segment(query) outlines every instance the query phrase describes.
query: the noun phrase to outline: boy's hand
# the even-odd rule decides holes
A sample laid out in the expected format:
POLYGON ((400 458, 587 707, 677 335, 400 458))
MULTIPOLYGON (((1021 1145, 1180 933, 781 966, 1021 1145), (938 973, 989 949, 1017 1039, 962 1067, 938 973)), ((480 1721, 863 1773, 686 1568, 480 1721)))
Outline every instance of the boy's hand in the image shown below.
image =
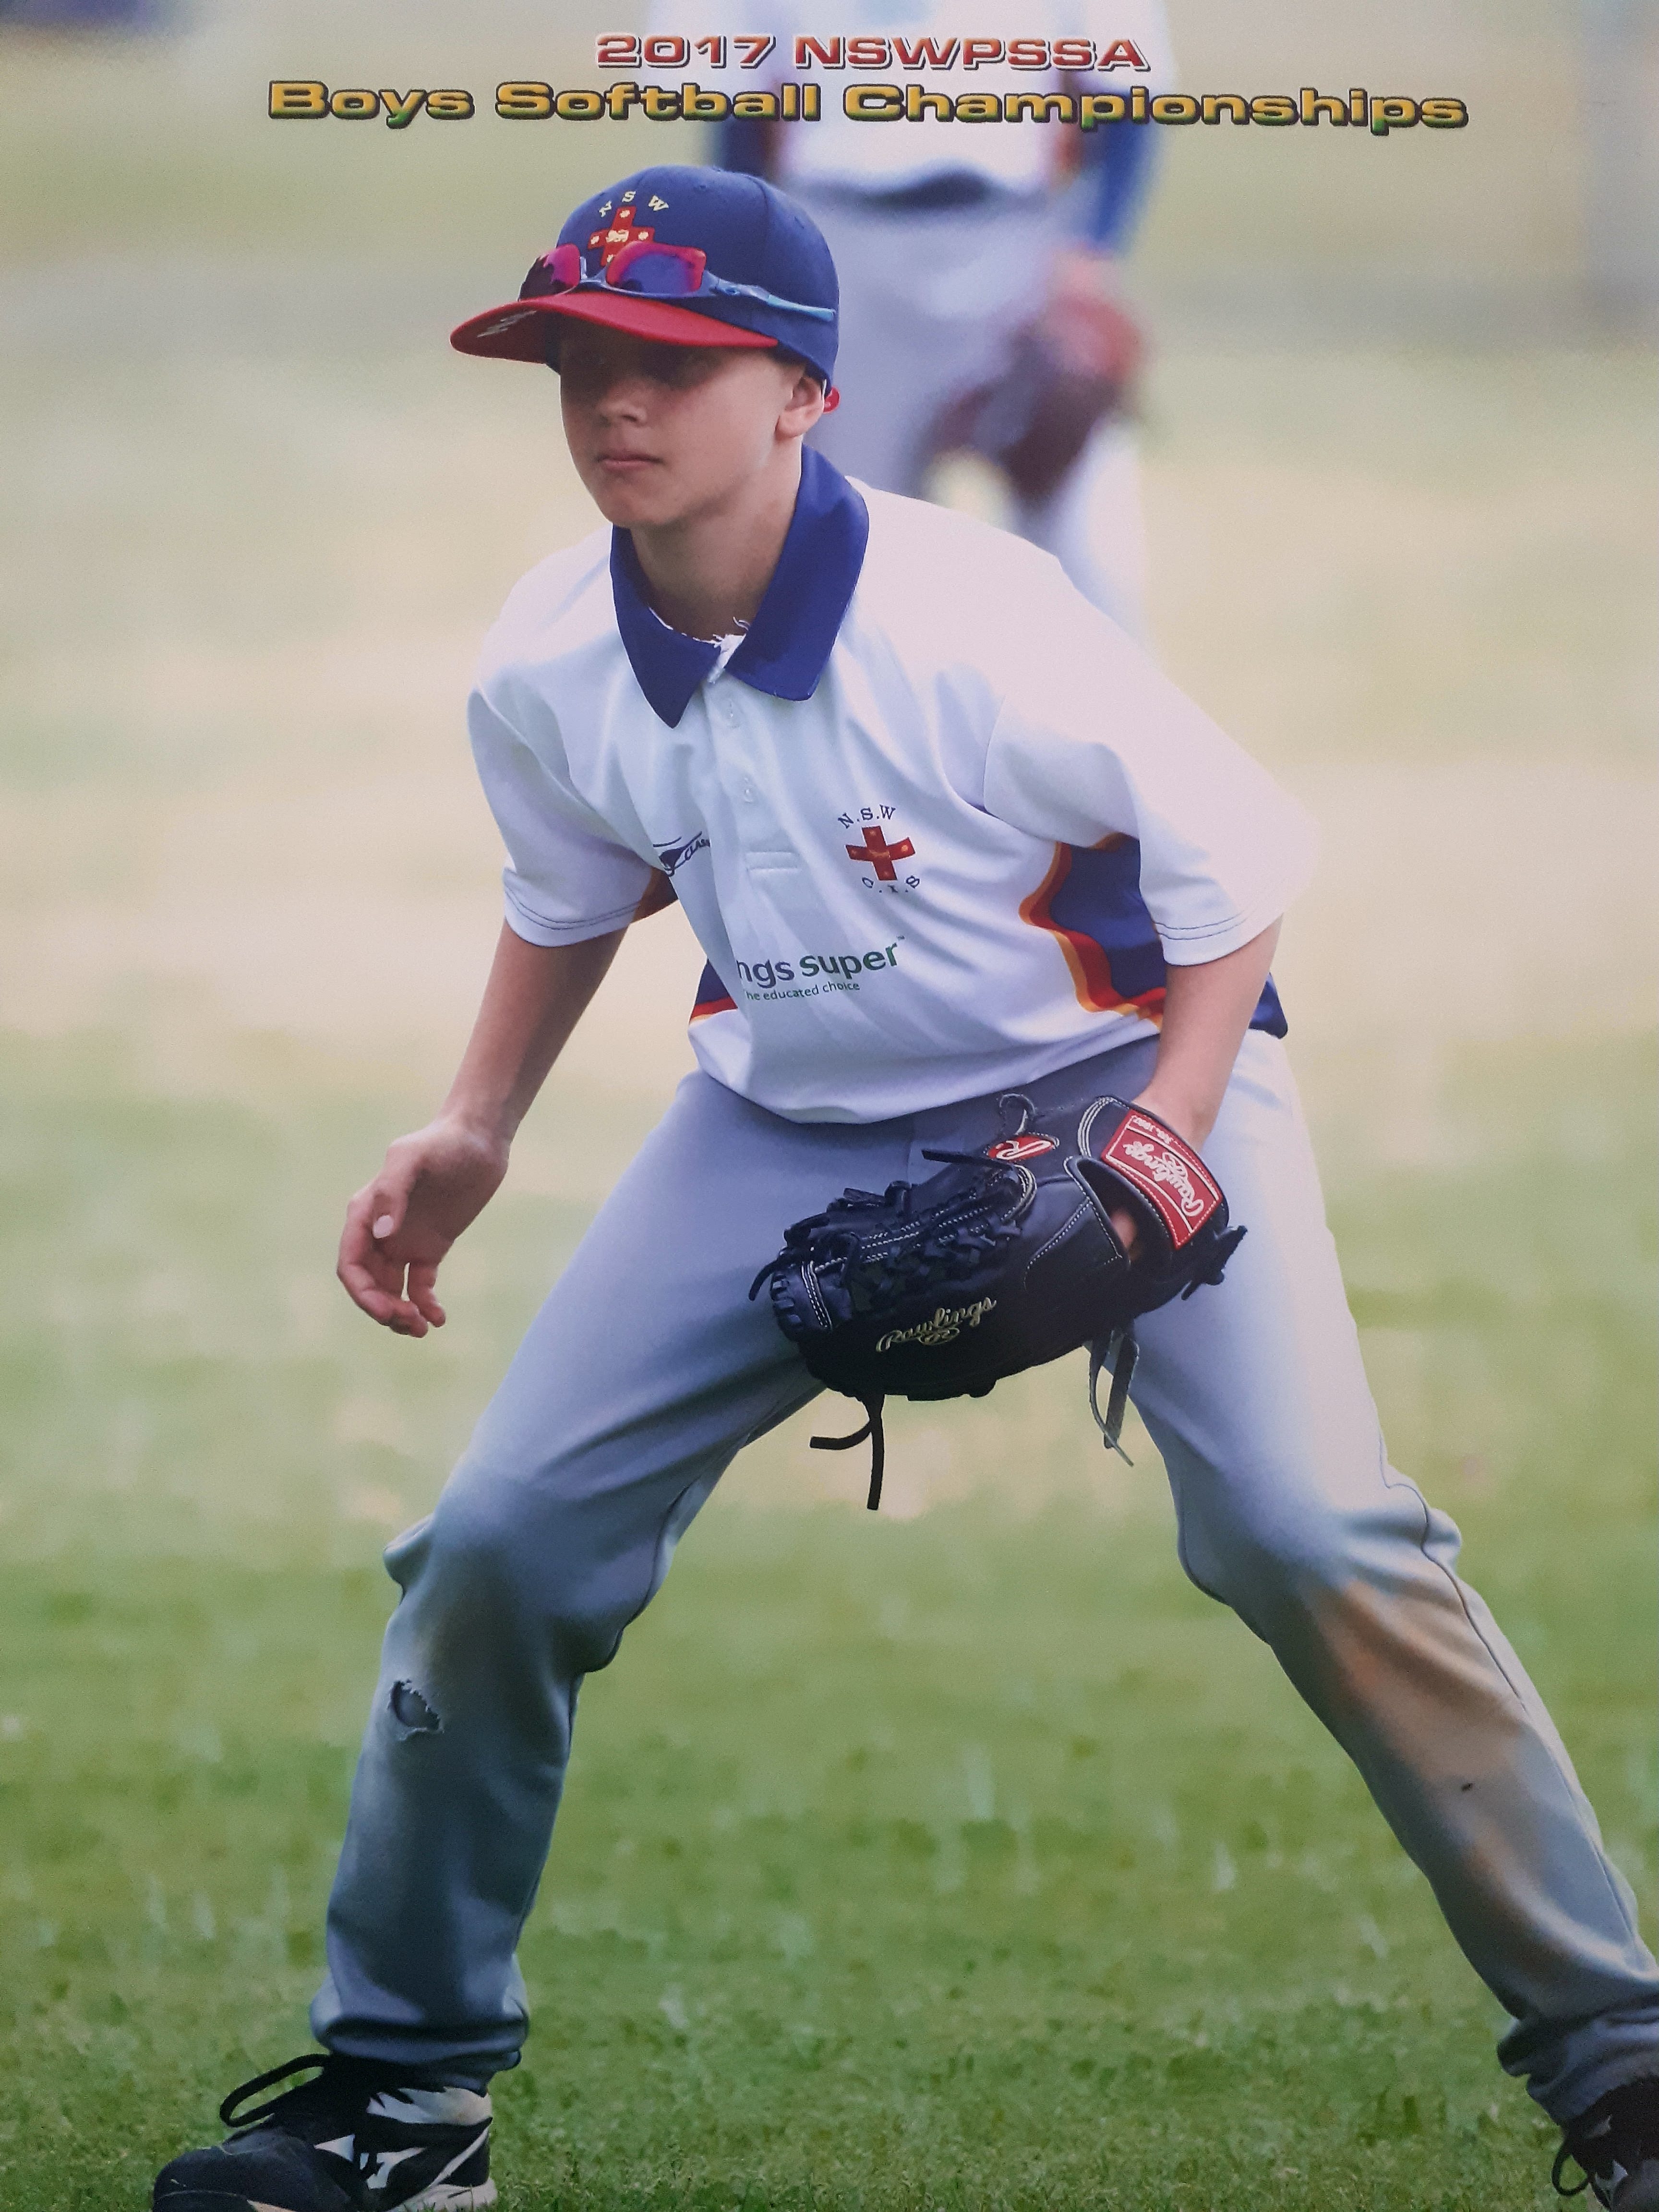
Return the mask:
MULTIPOLYGON (((1241 1044, 1267 976, 1279 929, 1277 920, 1244 945, 1212 962, 1169 967, 1158 1051, 1152 1077, 1134 1103, 1163 1121, 1200 1155, 1213 1128, 1241 1044)), ((1132 1216, 1115 1211, 1109 1218, 1133 1263, 1139 1256, 1141 1239, 1132 1216)))
POLYGON ((434 1291, 437 1267, 454 1241, 478 1214, 501 1184, 507 1165, 507 1145, 461 1122, 441 1118, 392 1143, 381 1171, 350 1199, 336 1272, 353 1302, 376 1321, 396 1333, 418 1338, 446 1321, 434 1291))
POLYGON ((532 946, 504 923, 476 1024, 445 1108, 425 1127, 393 1142, 380 1173, 350 1200, 336 1271, 349 1296, 370 1317, 397 1333, 419 1338, 447 1319, 435 1295, 436 1269, 451 1246, 491 1198, 505 1176, 512 1136, 609 965, 623 933, 620 930, 568 946, 532 946))
MULTIPOLYGON (((1133 1103, 1158 1117, 1196 1150, 1200 1150, 1209 1128, 1185 1100, 1166 1098, 1153 1082, 1137 1095, 1133 1103)), ((1112 1209, 1107 1216, 1132 1265, 1141 1257, 1144 1248, 1143 1231, 1135 1215, 1127 1206, 1112 1209)))
POLYGON ((1107 1218, 1132 1265, 1139 1257, 1142 1246, 1142 1237, 1139 1226, 1133 1215, 1125 1206, 1110 1209, 1107 1218))

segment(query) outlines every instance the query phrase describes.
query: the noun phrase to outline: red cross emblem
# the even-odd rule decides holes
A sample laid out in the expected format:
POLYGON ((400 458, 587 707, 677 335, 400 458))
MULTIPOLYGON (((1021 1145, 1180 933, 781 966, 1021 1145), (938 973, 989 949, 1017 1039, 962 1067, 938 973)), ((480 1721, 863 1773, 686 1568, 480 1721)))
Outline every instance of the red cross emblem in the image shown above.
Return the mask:
POLYGON ((636 210, 631 206, 625 206, 617 212, 610 228, 599 229, 590 234, 587 242, 589 247, 602 247, 601 268, 606 266, 623 246, 636 240, 648 240, 655 234, 651 226, 634 228, 636 210))
POLYGON ((884 834, 879 828, 872 826, 866 833, 866 843, 860 847, 847 846, 845 849, 852 860, 872 865, 878 878, 885 883, 896 879, 896 861, 915 857, 915 846, 907 837, 890 846, 887 844, 884 834))

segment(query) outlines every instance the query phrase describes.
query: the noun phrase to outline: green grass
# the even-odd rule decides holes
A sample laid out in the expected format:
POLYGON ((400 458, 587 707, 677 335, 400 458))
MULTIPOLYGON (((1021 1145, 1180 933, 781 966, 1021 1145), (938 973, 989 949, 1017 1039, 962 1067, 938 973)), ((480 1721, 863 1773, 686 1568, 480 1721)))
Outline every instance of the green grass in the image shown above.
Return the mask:
MULTIPOLYGON (((498 290, 623 142, 513 131, 295 133, 258 113, 266 75, 475 85, 563 67, 542 7, 419 0, 259 13, 202 1, 179 45, 5 40, 3 465, 0 559, 0 2203, 6 2212, 137 2212, 157 2162, 205 2132, 227 2087, 296 2050, 388 1586, 379 1545, 428 1504, 533 1307, 670 1081, 678 1035, 642 963, 595 1013, 608 1044, 555 1077, 506 1189, 447 1270, 452 1327, 416 1349, 354 1322, 331 1278, 340 1199, 441 1090, 495 921, 494 848, 455 728, 475 642, 515 573, 588 524, 558 448, 550 380, 455 362, 441 333, 498 290)), ((1103 1461, 1073 1362, 968 1407, 899 1409, 885 1514, 794 1425, 745 1455, 684 1545, 666 1591, 586 1692, 565 1817, 523 1954, 537 2013, 526 2065, 499 2086, 508 2212, 1508 2212, 1545 2204, 1552 2134, 1491 2059, 1498 2019, 1352 1775, 1243 1628, 1181 1578, 1163 1480, 1142 1437, 1133 1474, 1103 1461)), ((1193 0, 1182 30, 1195 82, 1444 78, 1482 124, 1439 142, 1172 147, 1136 281, 1166 308, 1145 426, 1157 636, 1175 672, 1328 815, 1340 856, 1368 868, 1367 820, 1407 898, 1360 942, 1326 872, 1287 934, 1293 1035, 1365 1350, 1396 1459, 1465 1526, 1467 1565, 1550 1698, 1620 1860, 1648 1899, 1655 1880, 1652 1048, 1630 1032, 1647 959, 1602 882, 1565 882, 1550 804, 1625 828, 1642 803, 1652 714, 1650 362, 1575 325, 1577 350, 1405 343, 1381 304, 1510 290, 1510 330, 1556 329, 1574 281, 1572 132, 1538 133, 1524 94, 1559 67, 1546 11, 1466 5, 1388 24, 1351 2, 1264 21, 1193 0), (1461 905, 1405 830, 1452 808, 1470 864, 1461 905)))
MULTIPOLYGON (((1156 1468, 1103 1486, 1073 1370, 1006 1385, 984 1408, 902 1412, 896 1460, 950 1437, 970 1494, 908 1522, 868 1518, 853 1503, 767 1510, 801 1456, 799 1428, 756 1449, 685 1543, 665 1593, 586 1694, 567 1809, 523 1954, 538 2011, 526 2065, 501 2086, 501 2168, 516 2207, 963 2206, 1481 2208, 1541 2203, 1549 2135, 1489 2056, 1498 2020, 1353 1776, 1241 1626, 1182 1581, 1156 1468), (1050 1481, 1030 1512, 1007 1471, 1026 1456, 1050 1481)), ((313 1191, 333 1192, 392 1098, 252 1109, 155 1097, 107 1055, 14 1046, 7 1059, 9 1389, 20 1451, 0 1607, 0 2045, 10 2092, 0 2131, 0 2200, 25 2212, 139 2204, 149 2167, 202 2129, 229 2082, 297 2049, 356 1739, 389 1593, 351 1498, 391 1487, 416 1511, 579 1215, 510 1193, 478 1232, 489 1301, 424 1369, 378 1336, 282 1317, 283 1291, 314 1258, 313 1191), (341 1412, 387 1390, 410 1419, 402 1445, 374 1440, 341 1412)), ((1623 1202, 1641 1153, 1648 1055, 1607 1048, 1594 1059, 1467 1061, 1448 1109, 1485 1134, 1488 1164, 1351 1186, 1337 1217, 1398 1457, 1462 1516, 1470 1565, 1550 1696, 1623 1864, 1650 1887, 1655 1796, 1647 1650, 1653 1613, 1647 1215, 1623 1202)), ((554 1097, 551 1137, 582 1122, 582 1101, 554 1097)))

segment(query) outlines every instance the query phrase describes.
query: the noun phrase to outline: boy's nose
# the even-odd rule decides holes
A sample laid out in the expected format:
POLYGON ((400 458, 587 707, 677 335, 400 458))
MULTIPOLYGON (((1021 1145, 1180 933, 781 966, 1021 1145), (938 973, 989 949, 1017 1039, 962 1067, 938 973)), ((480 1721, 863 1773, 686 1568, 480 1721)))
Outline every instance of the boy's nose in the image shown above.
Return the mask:
POLYGON ((647 402, 646 380, 633 374, 621 374, 605 381, 593 396, 591 403, 600 416, 608 420, 624 416, 635 420, 645 413, 647 402))

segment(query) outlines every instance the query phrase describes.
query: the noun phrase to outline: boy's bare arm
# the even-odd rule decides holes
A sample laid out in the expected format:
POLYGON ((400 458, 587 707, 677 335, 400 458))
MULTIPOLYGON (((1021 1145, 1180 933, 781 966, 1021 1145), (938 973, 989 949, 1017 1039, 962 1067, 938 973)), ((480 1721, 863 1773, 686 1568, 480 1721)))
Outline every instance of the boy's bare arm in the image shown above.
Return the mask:
MULTIPOLYGON (((1167 968, 1165 1006, 1157 1058, 1152 1077, 1137 1100, 1200 1151, 1212 1130, 1244 1036, 1267 977, 1281 927, 1277 921, 1249 943, 1212 962, 1167 968)), ((1109 1218, 1133 1258, 1137 1251, 1140 1234, 1132 1215, 1119 1208, 1109 1218)))
POLYGON ((1280 929, 1277 921, 1251 941, 1220 958, 1195 965, 1169 966, 1161 1035, 1154 1071, 1139 1101, 1200 1150, 1212 1127, 1243 1038, 1266 981, 1280 929))
POLYGON ((451 1245, 488 1202, 505 1176, 512 1137, 608 968, 623 933, 617 932, 568 946, 540 947, 526 943, 504 924, 473 1032, 450 1092, 432 1122, 391 1144, 382 1170, 349 1200, 336 1272, 349 1296, 371 1317, 398 1333, 419 1338, 446 1320, 434 1291, 437 1267, 451 1245))

